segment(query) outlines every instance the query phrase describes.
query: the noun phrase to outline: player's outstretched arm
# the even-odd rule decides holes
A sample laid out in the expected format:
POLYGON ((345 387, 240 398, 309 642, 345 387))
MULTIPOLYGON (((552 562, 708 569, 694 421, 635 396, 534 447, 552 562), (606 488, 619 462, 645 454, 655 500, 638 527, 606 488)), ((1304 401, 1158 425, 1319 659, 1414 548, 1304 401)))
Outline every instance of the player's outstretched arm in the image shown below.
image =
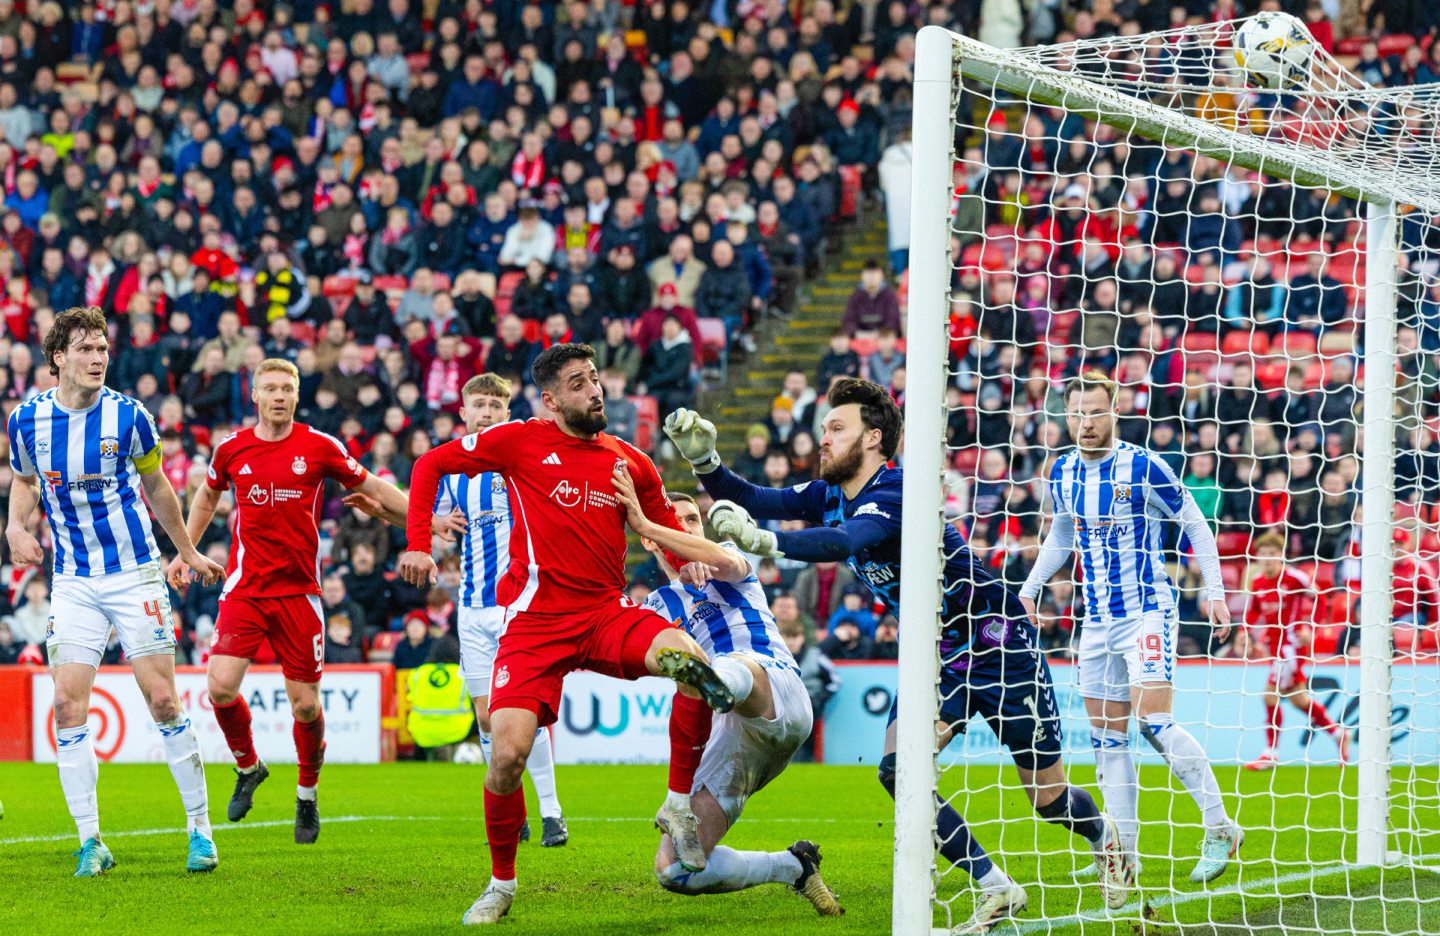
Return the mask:
POLYGON ((198 551, 186 526, 181 506, 174 490, 166 476, 159 470, 157 465, 155 470, 141 474, 141 482, 155 517, 177 548, 179 558, 207 584, 212 584, 224 576, 224 568, 198 551))
POLYGON ((348 506, 356 506, 394 526, 405 528, 408 522, 408 497, 395 486, 371 473, 367 473, 365 479, 353 489, 352 494, 344 498, 343 502, 348 506), (363 503, 358 502, 357 493, 367 500, 363 503))
MULTIPOLYGON (((192 543, 199 543, 211 521, 223 495, 223 491, 215 489, 207 483, 198 487, 192 498, 190 513, 186 523, 186 530, 192 543)), ((185 561, 183 556, 177 555, 171 562, 166 571, 166 576, 171 585, 178 590, 182 588, 188 576, 189 566, 185 561)))
POLYGON ((740 554, 701 537, 653 522, 645 515, 628 469, 621 463, 615 469, 613 482, 618 498, 627 510, 627 523, 635 533, 688 560, 702 563, 715 570, 713 577, 729 582, 742 581, 751 575, 749 562, 740 554))
POLYGON ((442 478, 448 474, 463 473, 472 475, 485 471, 503 471, 509 464, 502 454, 507 440, 513 449, 515 441, 513 434, 524 431, 522 423, 505 423, 436 447, 420 457, 413 466, 405 522, 407 549, 397 564, 397 573, 414 587, 424 587, 437 581, 437 570, 432 554, 432 523, 437 495, 442 478))
POLYGON ((44 552, 37 539, 29 530, 30 519, 41 498, 37 476, 16 474, 11 488, 6 535, 13 561, 21 565, 40 565, 44 558, 44 552))
POLYGON ((1037 600, 1042 589, 1072 555, 1074 549, 1076 528, 1073 516, 1057 507, 1050 530, 1042 544, 1035 564, 1019 592, 1020 600, 1032 622, 1038 627, 1037 600))
POLYGON ((718 500, 728 500, 740 506, 752 516, 761 519, 801 519, 817 523, 822 520, 826 486, 823 482, 812 482, 790 488, 774 489, 753 485, 723 465, 715 451, 716 431, 714 425, 694 411, 682 408, 672 413, 664 423, 664 431, 691 465, 706 492, 718 500))

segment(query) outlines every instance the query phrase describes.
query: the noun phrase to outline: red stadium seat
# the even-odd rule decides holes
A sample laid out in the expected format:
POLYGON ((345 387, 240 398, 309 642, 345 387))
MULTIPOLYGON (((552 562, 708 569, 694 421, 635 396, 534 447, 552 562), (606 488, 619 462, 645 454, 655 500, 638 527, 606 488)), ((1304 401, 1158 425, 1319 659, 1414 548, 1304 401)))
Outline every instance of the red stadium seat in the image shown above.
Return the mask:
POLYGON ((314 326, 308 322, 292 320, 291 327, 291 335, 294 340, 305 346, 314 346, 316 334, 314 326))
POLYGON ((635 406, 637 413, 637 420, 634 446, 647 453, 652 450, 660 424, 657 399, 650 396, 632 396, 628 398, 635 406))
POLYGON ((1219 555, 1223 558, 1227 557, 1246 556, 1249 550, 1250 538, 1249 533, 1232 531, 1219 533, 1216 538, 1219 555))
POLYGON ((1214 333, 1205 332, 1188 332, 1183 336, 1181 346, 1184 351, 1216 351, 1220 348, 1218 336, 1214 333))
POLYGON ((970 447, 958 450, 953 459, 954 468, 963 476, 967 477, 973 475, 978 464, 980 452, 978 448, 970 447))
POLYGON ((1306 332, 1292 331, 1283 334, 1280 338, 1278 344, 1280 352, 1287 358, 1292 360, 1309 356, 1315 354, 1317 349, 1317 341, 1314 335, 1306 332))
POLYGON ((442 272, 434 272, 432 277, 433 287, 436 292, 447 292, 451 289, 452 283, 450 276, 446 273, 442 272))
POLYGON ((541 323, 532 319, 527 319, 523 321, 523 334, 526 341, 533 342, 539 341, 542 336, 542 332, 541 323))
POLYGON ((383 631, 375 635, 371 643, 368 660, 372 663, 381 663, 390 662, 393 658, 395 648, 405 637, 404 632, 394 631, 383 631))
POLYGON ((697 323, 701 339, 703 359, 707 364, 715 364, 722 363, 728 346, 729 337, 723 319, 712 317, 697 318, 697 323))
POLYGON ((866 358, 877 350, 877 341, 872 338, 858 338, 851 338, 850 345, 850 349, 862 358, 866 358))
POLYGON ((333 298, 353 295, 355 287, 355 281, 352 277, 336 276, 331 275, 324 280, 322 287, 323 294, 328 298, 333 298))
POLYGON ((1271 345, 1269 335, 1264 332, 1252 331, 1235 331, 1227 334, 1221 343, 1221 350, 1225 355, 1244 354, 1265 355, 1269 353, 1271 345))

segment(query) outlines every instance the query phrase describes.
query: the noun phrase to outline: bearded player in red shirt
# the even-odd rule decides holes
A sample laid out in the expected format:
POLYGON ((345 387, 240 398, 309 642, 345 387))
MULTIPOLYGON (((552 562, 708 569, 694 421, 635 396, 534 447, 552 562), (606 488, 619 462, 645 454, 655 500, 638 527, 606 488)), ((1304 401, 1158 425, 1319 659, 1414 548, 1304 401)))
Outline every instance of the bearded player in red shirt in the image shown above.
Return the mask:
MULTIPOLYGON (((267 639, 282 668, 293 717, 293 734, 299 768, 294 839, 301 844, 314 843, 320 831, 316 786, 324 752, 324 719, 319 694, 325 632, 321 601, 318 519, 327 478, 382 504, 386 520, 402 525, 409 504, 402 492, 363 469, 335 438, 294 421, 299 389, 299 371, 288 361, 268 358, 257 367, 251 395, 258 409, 258 424, 227 436, 215 448, 205 485, 198 490, 187 521, 193 539, 207 529, 224 491, 233 485, 237 516, 208 669, 208 691, 217 720, 237 763, 237 782, 227 810, 230 822, 240 821, 250 810, 255 788, 268 777, 268 767, 257 757, 251 731, 251 713, 239 688, 246 671, 267 639)), ((185 568, 171 563, 171 580, 178 585, 185 568)))
POLYGON ((520 780, 537 728, 555 722, 565 674, 581 668, 632 680, 648 674, 670 677, 681 685, 672 705, 670 792, 655 822, 675 841, 678 860, 691 871, 704 869, 706 861, 688 798, 715 712, 733 709, 735 693, 709 665, 701 648, 682 628, 625 598, 626 508, 617 498, 614 479, 618 465, 627 467, 644 513, 655 522, 683 532, 651 460, 632 446, 606 433, 605 397, 588 346, 568 342, 550 347, 536 359, 531 370, 543 403, 556 419, 503 423, 430 450, 414 464, 411 480, 408 550, 400 559, 399 574, 417 588, 434 581, 436 569, 431 553, 432 510, 442 476, 496 471, 506 479, 513 520, 510 567, 497 592, 498 603, 506 608, 506 624, 493 665, 490 697, 492 754, 485 781, 485 822, 492 862, 491 883, 463 917, 466 923, 496 923, 508 913, 515 895, 515 854, 526 809, 520 780))
POLYGON ((1310 643, 1310 620, 1315 602, 1313 586, 1309 577, 1285 566, 1283 537, 1275 533, 1266 533, 1255 542, 1255 552, 1259 561, 1259 574, 1250 584, 1251 596, 1245 619, 1251 638, 1273 662, 1264 697, 1267 714, 1266 748, 1259 758, 1245 766, 1247 770, 1262 771, 1276 767, 1280 728, 1283 722, 1282 697, 1307 715, 1316 730, 1330 734, 1337 741, 1342 764, 1349 764, 1349 734, 1309 692, 1304 660, 1301 655, 1310 643))

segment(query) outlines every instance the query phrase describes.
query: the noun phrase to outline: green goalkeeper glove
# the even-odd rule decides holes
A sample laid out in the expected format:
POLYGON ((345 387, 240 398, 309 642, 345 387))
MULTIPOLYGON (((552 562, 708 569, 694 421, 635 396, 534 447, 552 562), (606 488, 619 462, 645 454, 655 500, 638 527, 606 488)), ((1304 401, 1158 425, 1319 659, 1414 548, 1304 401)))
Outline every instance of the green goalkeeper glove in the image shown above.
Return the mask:
POLYGON ((717 433, 714 424, 703 418, 693 410, 681 408, 671 413, 664 423, 663 430, 697 474, 710 473, 720 466, 720 460, 716 451, 717 433))
POLYGON ((717 536, 730 538, 745 552, 764 557, 779 557, 783 555, 778 549, 776 535, 772 532, 761 528, 745 509, 727 499, 714 502, 707 516, 717 536))

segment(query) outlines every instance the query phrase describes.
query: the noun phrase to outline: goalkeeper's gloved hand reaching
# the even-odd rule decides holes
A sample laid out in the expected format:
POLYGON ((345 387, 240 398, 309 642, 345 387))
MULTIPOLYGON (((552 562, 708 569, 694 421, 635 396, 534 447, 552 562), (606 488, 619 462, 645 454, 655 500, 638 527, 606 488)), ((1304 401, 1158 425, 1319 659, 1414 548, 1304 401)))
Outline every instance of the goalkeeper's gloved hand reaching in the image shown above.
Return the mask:
POLYGON ((776 536, 773 532, 762 529, 743 507, 728 500, 719 500, 714 503, 707 515, 717 537, 729 537, 745 552, 764 557, 778 557, 784 555, 778 549, 776 536))
POLYGON ((665 421, 663 429, 680 453, 691 465, 696 474, 709 473, 721 464, 716 449, 717 434, 715 425, 692 410, 681 408, 671 413, 665 421))

